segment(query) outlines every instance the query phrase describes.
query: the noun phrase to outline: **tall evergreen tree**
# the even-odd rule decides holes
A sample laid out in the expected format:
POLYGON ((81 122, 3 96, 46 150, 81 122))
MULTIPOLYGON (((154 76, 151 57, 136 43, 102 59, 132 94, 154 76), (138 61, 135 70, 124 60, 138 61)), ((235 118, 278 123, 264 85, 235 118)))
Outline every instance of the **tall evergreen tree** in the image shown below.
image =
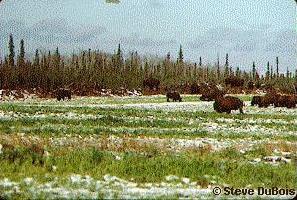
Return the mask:
POLYGON ((202 57, 200 55, 199 60, 199 65, 201 68, 202 64, 202 57))
POLYGON ((225 66, 229 67, 227 66, 229 66, 229 56, 227 52, 226 57, 225 66))
POLYGON ((166 56, 166 61, 170 61, 171 57, 170 52, 168 52, 166 56))
POLYGON ((20 44, 20 51, 18 59, 18 64, 19 66, 23 66, 25 62, 25 54, 24 41, 25 40, 21 39, 20 44))
POLYGON ((253 62, 252 71, 252 77, 254 81, 256 77, 256 69, 255 62, 253 62))
POLYGON ((40 62, 39 51, 37 48, 35 52, 34 64, 35 66, 39 66, 40 62))
POLYGON ((13 36, 14 35, 10 34, 9 39, 9 55, 8 62, 9 66, 14 66, 14 56, 15 58, 14 45, 13 36))
POLYGON ((217 56, 217 79, 220 79, 220 66, 219 57, 219 53, 217 56))
POLYGON ((269 60, 267 64, 266 78, 269 79, 270 77, 270 65, 269 60))
POLYGON ((60 53, 58 48, 57 46, 55 53, 55 57, 57 64, 59 64, 61 60, 61 58, 60 53))
POLYGON ((236 69, 236 77, 240 77, 240 70, 238 66, 236 69))
POLYGON ((121 49, 121 45, 119 44, 118 43, 118 47, 116 55, 117 63, 118 67, 120 67, 121 68, 123 64, 123 54, 121 49))
POLYGON ((279 76, 279 59, 280 58, 276 57, 276 74, 278 78, 279 76))
POLYGON ((183 63, 183 58, 184 60, 183 55, 182 45, 180 45, 179 54, 178 62, 179 61, 181 63, 183 63))

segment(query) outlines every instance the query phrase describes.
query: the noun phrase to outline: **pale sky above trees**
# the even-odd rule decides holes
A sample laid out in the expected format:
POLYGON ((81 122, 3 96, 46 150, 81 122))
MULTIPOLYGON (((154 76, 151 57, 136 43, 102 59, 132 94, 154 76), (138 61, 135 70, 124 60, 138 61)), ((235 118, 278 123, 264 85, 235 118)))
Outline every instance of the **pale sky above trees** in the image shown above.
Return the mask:
POLYGON ((186 0, 141 0, 124 0, 106 4, 106 0, 54 0, 27 0, 21 1, 7 0, 0 3, 0 57, 7 52, 8 34, 13 33, 17 47, 21 38, 24 38, 27 52, 34 52, 35 48, 46 49, 54 49, 58 46, 62 53, 71 53, 78 50, 91 48, 112 52, 117 48, 117 44, 120 42, 125 53, 136 49, 141 55, 148 54, 165 57, 168 51, 176 58, 180 43, 183 47, 185 60, 198 61, 200 55, 203 60, 212 64, 216 61, 218 53, 223 61, 226 53, 229 53, 230 64, 236 67, 251 69, 253 59, 257 66, 264 70, 268 59, 274 67, 275 57, 279 56, 281 70, 285 71, 287 67, 292 70, 297 67, 296 9, 296 3, 291 0, 248 0, 186 0))

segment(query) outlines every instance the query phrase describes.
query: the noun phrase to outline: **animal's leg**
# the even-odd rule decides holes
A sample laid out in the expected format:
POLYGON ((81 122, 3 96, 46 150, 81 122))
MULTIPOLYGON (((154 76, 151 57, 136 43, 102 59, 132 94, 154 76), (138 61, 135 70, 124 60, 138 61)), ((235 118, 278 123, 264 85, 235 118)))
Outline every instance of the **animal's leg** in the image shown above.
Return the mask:
POLYGON ((242 107, 239 109, 241 114, 244 114, 242 107))

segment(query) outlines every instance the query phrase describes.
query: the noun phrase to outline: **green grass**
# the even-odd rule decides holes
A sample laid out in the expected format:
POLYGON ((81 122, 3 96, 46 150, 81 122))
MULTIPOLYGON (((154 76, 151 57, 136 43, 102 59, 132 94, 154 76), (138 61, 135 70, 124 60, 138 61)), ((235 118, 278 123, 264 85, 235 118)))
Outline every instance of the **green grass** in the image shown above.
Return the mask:
POLYGON ((133 178, 137 183, 154 182, 162 182, 167 175, 175 175, 181 177, 187 177, 194 181, 206 186, 213 180, 217 180, 219 185, 228 184, 237 187, 243 187, 250 184, 257 187, 264 183, 268 187, 297 187, 297 180, 296 167, 292 164, 282 164, 278 166, 272 166, 269 164, 261 164, 255 165, 251 164, 239 153, 232 149, 220 152, 207 154, 193 153, 167 154, 168 155, 158 154, 150 156, 142 155, 130 152, 121 153, 122 160, 115 160, 113 153, 91 149, 87 150, 60 151, 58 149, 54 154, 46 163, 44 167, 37 165, 32 165, 29 159, 21 165, 11 163, 6 160, 0 160, 0 179, 5 177, 15 181, 18 181, 26 177, 33 177, 41 181, 47 181, 43 178, 45 173, 52 177, 65 177, 74 173, 84 175, 89 175, 100 180, 106 174, 111 174, 125 179, 129 179, 133 178), (216 178, 205 179, 204 175, 215 176, 216 178), (52 172, 52 166, 57 166, 57 171, 52 172))
MULTIPOLYGON (((272 155, 273 151, 272 142, 280 142, 283 151, 289 151, 296 154, 296 148, 292 146, 297 142, 297 128, 295 113, 291 115, 280 113, 269 114, 265 113, 239 115, 241 114, 219 114, 213 111, 178 110, 156 110, 125 108, 100 108, 95 106, 100 105, 139 103, 155 103, 166 102, 165 96, 154 96, 152 97, 122 98, 89 98, 77 99, 67 102, 59 102, 43 100, 34 100, 27 102, 8 102, 0 103, 0 143, 8 138, 12 140, 19 133, 25 133, 25 137, 32 137, 37 136, 43 139, 48 139, 52 137, 62 137, 67 134, 85 137, 95 134, 104 137, 112 135, 123 137, 128 133, 132 137, 143 136, 165 138, 215 138, 219 140, 231 139, 229 140, 243 139, 255 141, 269 139, 266 144, 262 144, 243 154, 234 148, 230 148, 216 152, 198 149, 183 151, 179 153, 163 152, 153 146, 146 146, 139 152, 130 152, 129 148, 114 152, 84 148, 80 146, 72 147, 47 147, 51 155, 44 166, 33 165, 30 156, 26 158, 22 164, 12 163, 8 159, 0 158, 0 179, 9 178, 14 181, 19 181, 27 177, 32 177, 41 182, 46 182, 55 177, 65 178, 72 174, 89 175, 94 178, 101 179, 104 175, 109 174, 128 180, 133 178, 136 183, 157 182, 162 182, 167 175, 176 175, 180 177, 187 177, 205 187, 213 181, 219 185, 228 184, 234 187, 240 188, 250 185, 254 187, 263 186, 268 187, 297 188, 296 164, 294 160, 290 163, 274 166, 262 162, 253 165, 249 161, 256 158, 272 155), (267 131, 276 131, 280 134, 270 135, 259 131, 238 133, 236 128, 244 129, 255 125, 267 131), (204 128, 209 125, 217 126, 212 133, 204 128), (122 159, 117 161, 114 154, 119 155, 122 159), (233 120, 230 122, 221 122, 222 119, 233 120), (269 120, 279 120, 279 123, 269 122, 269 120), (76 117, 64 117, 70 113, 76 117), (56 171, 51 170, 53 166, 57 167, 56 171), (216 130, 222 127, 226 129, 216 130), (287 144, 294 142, 291 146, 287 144)), ((198 96, 184 96, 183 100, 191 102, 198 101, 198 96)), ((250 100, 251 96, 239 96, 244 100, 250 100)))
MULTIPOLYGON (((177 111, 149 110, 134 109, 112 108, 76 107, 62 107, 64 106, 50 107, 27 106, 19 104, 14 104, 0 104, 0 110, 7 113, 12 112, 18 115, 24 115, 24 117, 18 117, 4 118, 0 119, 0 133, 16 133, 21 132, 29 134, 45 135, 78 134, 100 134, 105 133, 120 134, 127 133, 153 135, 158 134, 162 137, 181 137, 185 136, 196 137, 205 137, 205 136, 217 138, 238 138, 253 137, 256 139, 268 137, 265 135, 261 135, 256 132, 252 132, 248 134, 240 134, 231 131, 227 132, 218 131, 215 133, 210 134, 203 129, 203 123, 215 123, 219 126, 225 125, 225 122, 221 122, 217 119, 225 118, 226 119, 241 120, 237 122, 236 121, 229 124, 230 127, 244 127, 252 124, 243 120, 264 120, 268 119, 281 120, 293 124, 289 125, 270 123, 259 123, 261 127, 270 129, 281 130, 285 133, 289 131, 297 131, 297 125, 293 123, 295 119, 294 116, 277 114, 273 115, 256 114, 236 115, 219 114, 214 112, 197 112, 177 111), (79 115, 90 115, 97 118, 92 119, 66 118, 62 116, 70 112, 79 115), (45 114, 45 117, 33 117, 37 113, 45 114)), ((280 134, 272 137, 275 139, 281 139, 293 141, 297 139, 295 135, 280 134)))

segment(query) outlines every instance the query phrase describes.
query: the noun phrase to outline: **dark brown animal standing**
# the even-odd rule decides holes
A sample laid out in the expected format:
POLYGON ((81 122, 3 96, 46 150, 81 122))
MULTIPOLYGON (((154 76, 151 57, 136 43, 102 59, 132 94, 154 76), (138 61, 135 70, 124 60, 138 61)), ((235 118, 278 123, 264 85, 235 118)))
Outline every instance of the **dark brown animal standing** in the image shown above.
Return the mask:
POLYGON ((151 90, 159 90, 160 85, 160 81, 158 79, 152 78, 148 78, 150 79, 145 79, 143 82, 143 87, 145 88, 147 87, 151 90))
POLYGON ((295 108, 297 103, 297 96, 293 95, 290 95, 287 99, 286 103, 286 107, 289 108, 295 108))
POLYGON ((251 103, 251 106, 258 105, 259 105, 259 104, 261 101, 262 96, 253 96, 251 103))
POLYGON ((280 107, 295 108, 297 103, 297 100, 295 95, 279 95, 275 98, 274 105, 276 107, 280 107))
POLYGON ((171 98, 174 102, 177 101, 181 102, 182 100, 181 96, 180 95, 177 91, 173 91, 169 92, 166 94, 167 100, 167 102, 169 102, 171 98))
POLYGON ((71 91, 68 89, 61 88, 57 90, 56 93, 56 97, 58 101, 63 100, 65 100, 67 98, 69 101, 71 98, 71 91))
POLYGON ((220 97, 216 99, 213 105, 214 106, 214 110, 220 113, 226 112, 226 113, 230 114, 232 110, 239 110, 242 115, 243 113, 243 105, 244 107, 243 101, 236 97, 231 96, 227 96, 225 97, 220 97))
POLYGON ((278 95, 275 93, 268 93, 262 97, 260 102, 258 104, 259 107, 263 107, 267 108, 269 106, 274 104, 276 99, 278 98, 278 95))

